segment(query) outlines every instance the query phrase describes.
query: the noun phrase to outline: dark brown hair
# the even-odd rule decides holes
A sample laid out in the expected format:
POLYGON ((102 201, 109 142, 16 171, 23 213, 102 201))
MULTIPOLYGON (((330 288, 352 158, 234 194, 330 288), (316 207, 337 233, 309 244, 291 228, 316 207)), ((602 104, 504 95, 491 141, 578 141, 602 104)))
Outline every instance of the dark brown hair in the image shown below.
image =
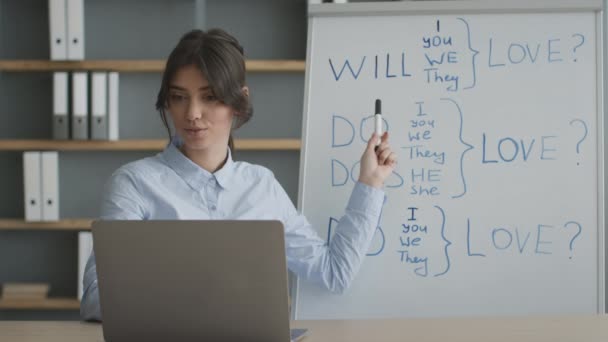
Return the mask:
MULTIPOLYGON (((157 98, 156 107, 171 139, 172 134, 167 119, 167 112, 170 84, 179 68, 195 64, 207 80, 214 95, 218 100, 235 110, 235 120, 233 124, 233 129, 237 129, 249 120, 253 114, 253 109, 248 96, 243 92, 243 88, 246 84, 245 79, 246 74, 244 52, 242 47, 234 37, 220 29, 211 29, 206 32, 197 29, 184 34, 169 56, 164 71, 161 86, 157 98)), ((229 147, 234 153, 234 141, 231 133, 229 140, 229 147)))

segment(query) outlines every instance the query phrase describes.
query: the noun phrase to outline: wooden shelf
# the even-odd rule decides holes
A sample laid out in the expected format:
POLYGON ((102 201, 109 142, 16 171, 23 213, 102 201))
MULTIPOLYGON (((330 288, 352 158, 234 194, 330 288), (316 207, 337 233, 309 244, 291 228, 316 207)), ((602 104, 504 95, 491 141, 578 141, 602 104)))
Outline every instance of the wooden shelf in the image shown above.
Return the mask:
MULTIPOLYGON (((107 71, 130 72, 162 72, 165 66, 166 60, 94 60, 72 61, 29 60, 0 60, 0 71, 21 72, 50 71, 80 70, 89 71, 107 71)), ((301 60, 246 60, 246 68, 248 72, 305 72, 305 61, 301 60)))
MULTIPOLYGON (((167 144, 167 140, 161 139, 139 140, 101 141, 53 140, 6 140, 0 140, 0 151, 21 151, 36 150, 71 151, 159 151, 164 149, 167 144)), ((300 149, 301 143, 299 139, 237 139, 235 142, 235 147, 237 151, 244 150, 287 150, 296 151, 300 149)))
POLYGON ((90 230, 92 219, 67 219, 54 222, 27 222, 22 219, 0 219, 0 230, 28 230, 26 231, 35 230, 64 231, 68 230, 70 231, 74 230, 79 231, 86 230, 90 230))
POLYGON ((9 309, 12 310, 78 310, 80 306, 80 303, 78 299, 64 298, 47 298, 49 299, 37 300, 32 300, 14 299, 8 300, 4 299, 0 299, 0 309, 5 310, 9 309))

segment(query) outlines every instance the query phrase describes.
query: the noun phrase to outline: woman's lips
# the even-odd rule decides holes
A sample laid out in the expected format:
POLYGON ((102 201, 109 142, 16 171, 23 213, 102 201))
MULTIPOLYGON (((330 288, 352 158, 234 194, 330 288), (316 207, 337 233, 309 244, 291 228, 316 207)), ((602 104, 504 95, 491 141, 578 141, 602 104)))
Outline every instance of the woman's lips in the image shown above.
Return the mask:
POLYGON ((186 133, 190 136, 200 136, 208 129, 196 128, 188 128, 184 130, 186 131, 186 133))

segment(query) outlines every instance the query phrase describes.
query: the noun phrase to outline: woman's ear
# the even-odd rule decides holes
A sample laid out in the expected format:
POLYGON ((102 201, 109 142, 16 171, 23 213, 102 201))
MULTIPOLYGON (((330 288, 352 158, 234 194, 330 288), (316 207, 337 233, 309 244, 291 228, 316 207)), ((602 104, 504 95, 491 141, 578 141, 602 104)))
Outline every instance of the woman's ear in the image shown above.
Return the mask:
POLYGON ((242 90, 246 97, 249 97, 249 90, 248 86, 243 86, 242 90))

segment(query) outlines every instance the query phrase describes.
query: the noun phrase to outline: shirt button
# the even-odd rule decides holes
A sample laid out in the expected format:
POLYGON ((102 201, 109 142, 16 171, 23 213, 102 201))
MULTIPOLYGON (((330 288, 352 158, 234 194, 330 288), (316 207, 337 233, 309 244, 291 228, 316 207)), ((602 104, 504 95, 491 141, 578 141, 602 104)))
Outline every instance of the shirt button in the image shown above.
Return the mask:
POLYGON ((217 209, 215 205, 212 205, 211 208, 211 210, 215 211, 217 209))

